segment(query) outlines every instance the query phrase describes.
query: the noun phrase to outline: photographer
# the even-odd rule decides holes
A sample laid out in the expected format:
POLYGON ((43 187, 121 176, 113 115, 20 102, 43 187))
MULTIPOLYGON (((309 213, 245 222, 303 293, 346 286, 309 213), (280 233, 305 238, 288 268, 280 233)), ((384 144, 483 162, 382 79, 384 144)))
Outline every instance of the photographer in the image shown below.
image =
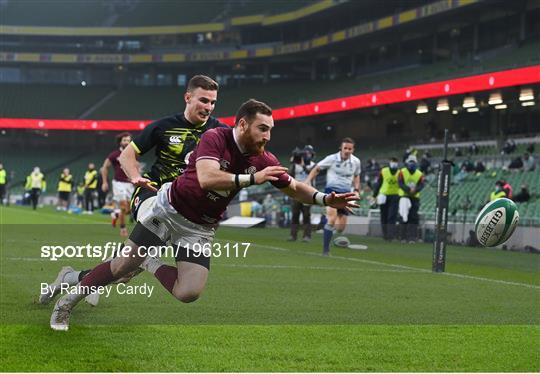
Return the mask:
MULTIPOLYGON (((315 154, 313 147, 307 144, 303 149, 295 148, 292 153, 290 166, 288 172, 292 177, 299 181, 305 181, 305 180, 315 165, 313 161, 315 154)), ((304 228, 303 241, 308 243, 311 239, 311 215, 310 213, 311 205, 302 204, 296 200, 292 200, 292 207, 291 234, 289 241, 296 241, 298 232, 300 214, 302 212, 304 228)))

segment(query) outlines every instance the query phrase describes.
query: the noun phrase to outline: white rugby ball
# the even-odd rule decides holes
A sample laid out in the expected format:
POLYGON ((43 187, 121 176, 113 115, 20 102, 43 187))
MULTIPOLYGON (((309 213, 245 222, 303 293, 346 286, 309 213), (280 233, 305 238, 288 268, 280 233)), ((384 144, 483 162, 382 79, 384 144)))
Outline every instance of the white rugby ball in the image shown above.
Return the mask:
POLYGON ((343 236, 339 236, 334 239, 334 244, 339 247, 343 247, 345 248, 349 246, 350 245, 350 241, 347 237, 343 236))
POLYGON ((519 215, 516 204, 511 200, 506 198, 501 198, 490 202, 481 210, 476 219, 475 224, 475 230, 478 241, 482 246, 489 247, 493 247, 502 244, 508 240, 516 229, 519 219, 519 215))

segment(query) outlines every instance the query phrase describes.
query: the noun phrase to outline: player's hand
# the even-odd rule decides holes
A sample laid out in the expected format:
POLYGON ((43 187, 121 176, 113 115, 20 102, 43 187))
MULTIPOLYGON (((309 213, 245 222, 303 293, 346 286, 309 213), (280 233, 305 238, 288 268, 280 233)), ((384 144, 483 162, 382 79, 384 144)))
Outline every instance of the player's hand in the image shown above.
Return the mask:
POLYGON ((109 189, 108 183, 107 182, 103 182, 101 187, 102 191, 106 193, 109 189))
POLYGON ((277 181, 279 176, 287 172, 289 170, 285 167, 281 166, 270 166, 254 174, 255 178, 255 184, 259 185, 264 183, 268 181, 277 181))
POLYGON ((153 182, 150 180, 146 178, 142 177, 138 177, 133 179, 132 178, 131 182, 133 185, 145 188, 155 192, 158 190, 157 188, 153 186, 153 182))
POLYGON ((336 194, 334 191, 329 194, 327 194, 325 199, 326 205, 338 209, 345 209, 350 212, 352 212, 352 208, 358 208, 359 206, 355 201, 359 200, 359 196, 357 193, 353 192, 344 193, 340 194, 336 194))

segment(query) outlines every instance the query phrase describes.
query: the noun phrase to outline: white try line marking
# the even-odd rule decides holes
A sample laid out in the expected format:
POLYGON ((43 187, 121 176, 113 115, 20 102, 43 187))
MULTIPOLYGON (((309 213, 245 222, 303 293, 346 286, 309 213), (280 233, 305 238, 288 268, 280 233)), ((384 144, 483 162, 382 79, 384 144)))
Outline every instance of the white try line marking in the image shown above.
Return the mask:
MULTIPOLYGON (((16 261, 31 261, 44 262, 57 263, 61 261, 82 261, 87 260, 92 258, 82 258, 78 257, 68 258, 58 258, 58 259, 54 261, 50 260, 50 258, 30 257, 6 257, 5 260, 16 261)), ((98 264, 96 261, 96 265, 98 264)))
POLYGON ((312 270, 320 270, 341 271, 364 272, 418 272, 415 270, 409 270, 387 269, 377 269, 355 268, 332 267, 322 266, 311 266, 289 265, 280 265, 258 264, 224 264, 219 263, 211 265, 213 266, 223 267, 244 268, 253 268, 276 269, 289 269, 312 270))
MULTIPOLYGON (((332 255, 330 258, 350 261, 375 265, 391 267, 399 269, 432 274, 432 271, 426 269, 403 265, 386 263, 372 260, 367 260, 358 258, 332 255)), ((540 289, 540 286, 526 283, 522 283, 510 281, 500 280, 469 275, 464 274, 443 272, 445 273, 437 273, 441 275, 459 278, 483 281, 507 285, 518 286, 535 289, 540 289)), ((253 244, 254 247, 266 248, 267 249, 285 251, 290 251, 290 249, 279 247, 261 245, 257 244, 253 244)), ((294 253, 301 253, 307 255, 326 258, 321 254, 304 251, 294 251, 294 253)))
MULTIPOLYGON (((339 256, 334 255, 328 258, 335 259, 344 260, 375 265, 390 267, 398 269, 402 272, 419 272, 433 274, 430 270, 403 265, 386 263, 372 260, 368 260, 351 257, 339 256)), ((519 286, 534 289, 540 289, 540 286, 524 283, 515 282, 462 274, 445 272, 437 274, 458 278, 476 280, 506 285, 519 286)), ((7 257, 6 260, 21 261, 47 261, 47 259, 22 257, 7 257)), ((255 244, 251 244, 256 247, 273 250, 277 250, 287 252, 291 252, 291 250, 286 248, 255 244)), ((327 258, 320 254, 304 251, 295 251, 292 253, 300 253, 306 255, 327 258)), ((86 260, 81 258, 69 258, 68 260, 86 260)), ((360 271, 376 271, 375 269, 371 270, 361 269, 357 269, 360 271)), ((311 267, 304 267, 300 266, 297 268, 308 269, 311 267)), ((336 268, 336 270, 345 270, 348 268, 336 268)), ((243 265, 237 265, 237 267, 241 267, 243 265)), ((330 268, 325 268, 325 270, 330 270, 330 268)), ((274 265, 265 265, 270 267, 274 265)), ((323 268, 321 267, 312 267, 315 268, 323 268)), ((234 267, 235 265, 230 266, 234 267)))
MULTIPOLYGON (((417 272, 416 270, 398 269, 377 269, 355 268, 320 266, 311 266, 289 265, 254 264, 228 264, 216 263, 211 266, 240 268, 256 268, 279 269, 289 269, 312 270, 346 271, 375 272, 417 272)), ((52 262, 47 258, 17 257, 7 257, 4 259, 11 261, 19 261, 42 262, 52 262)), ((65 260, 77 260, 81 261, 86 259, 83 258, 66 258, 65 260)))

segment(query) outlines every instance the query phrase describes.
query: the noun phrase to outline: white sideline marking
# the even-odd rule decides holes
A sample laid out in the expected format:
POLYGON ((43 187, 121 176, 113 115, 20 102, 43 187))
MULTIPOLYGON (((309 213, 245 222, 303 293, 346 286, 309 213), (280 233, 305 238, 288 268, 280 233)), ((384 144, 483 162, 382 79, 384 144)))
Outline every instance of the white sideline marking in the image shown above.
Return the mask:
MULTIPOLYGON (((459 278, 476 280, 515 286, 520 286, 535 289, 540 289, 540 286, 524 283, 500 280, 456 273, 443 272, 438 274, 459 278)), ((330 258, 370 264, 392 267, 396 268, 433 274, 431 270, 403 265, 386 263, 377 261, 333 255, 330 258)), ((281 251, 291 251, 285 248, 268 246, 256 244, 253 244, 254 247, 258 247, 272 249, 280 248, 281 251)), ((294 251, 294 253, 300 253, 312 256, 323 257, 322 254, 304 251, 294 251)))

